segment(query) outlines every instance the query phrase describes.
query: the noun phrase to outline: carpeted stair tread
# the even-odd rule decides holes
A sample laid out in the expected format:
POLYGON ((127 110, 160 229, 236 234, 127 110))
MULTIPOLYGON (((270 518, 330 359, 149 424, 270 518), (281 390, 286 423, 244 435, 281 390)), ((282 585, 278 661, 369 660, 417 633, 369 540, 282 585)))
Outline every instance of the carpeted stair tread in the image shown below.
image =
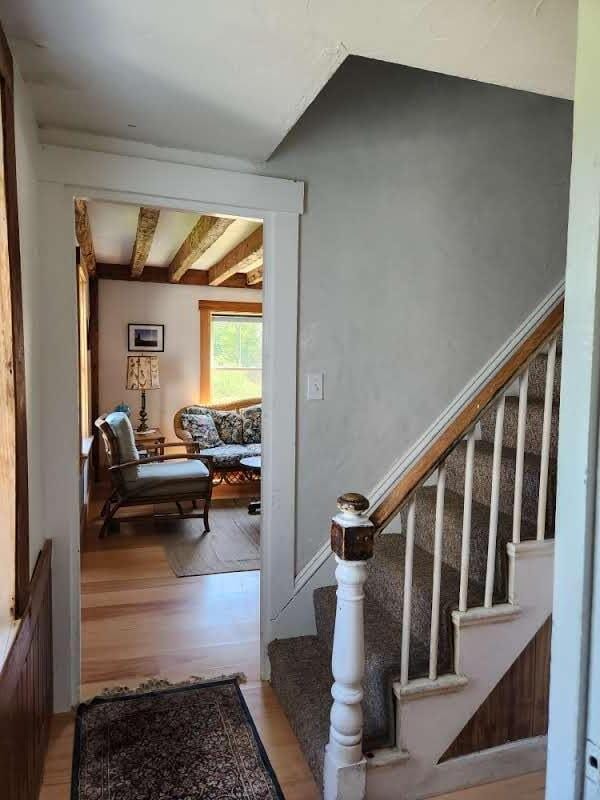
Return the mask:
MULTIPOLYGON (((537 454, 541 453, 544 410, 544 400, 528 397, 525 444, 525 451, 530 453, 537 454)), ((516 448, 517 440, 519 397, 507 396, 505 402, 503 433, 503 445, 510 448, 516 448)), ((493 443, 495 434, 496 409, 492 406, 481 418, 481 431, 483 440, 493 443)), ((559 404, 553 402, 550 447, 550 452, 552 459, 557 457, 559 404)))
MULTIPOLYGON (((483 589, 486 577, 490 514, 490 507, 472 500, 471 507, 471 526, 469 572, 469 579, 473 584, 471 594, 479 597, 477 604, 483 603, 483 589)), ((443 560, 460 573, 461 564, 462 532, 464 505, 464 496, 447 489, 444 498, 443 560)), ((434 486, 421 488, 416 494, 415 543, 425 550, 433 553, 437 488, 434 486)), ((500 513, 498 517, 494 602, 505 602, 508 590, 508 563, 506 544, 512 540, 512 516, 500 513)), ((524 520, 521 526, 521 540, 533 540, 536 535, 535 526, 524 520)), ((403 526, 405 523, 405 511, 403 517, 403 526)))
MULTIPOLYGON (((401 628, 381 605, 365 593, 364 611, 365 655, 364 702, 363 700, 365 749, 393 745, 395 741, 394 720, 394 705, 392 682, 400 676, 401 660, 401 628)), ((316 589, 313 595, 318 636, 330 653, 332 648, 337 600, 335 585, 316 589)), ((420 677, 428 672, 429 647, 413 636, 411 642, 409 672, 410 677, 420 677)))
MULTIPOLYGON (((476 443, 473 473, 473 500, 488 506, 490 502, 492 480, 493 444, 482 440, 476 443)), ((540 458, 538 454, 525 453, 522 500, 522 519, 535 524, 537 518, 538 492, 540 469, 540 458)), ((516 453, 513 448, 503 447, 501 462, 499 508, 502 513, 512 514, 514 502, 514 492, 516 453)), ((460 494, 464 491, 466 442, 462 441, 446 459, 446 485, 448 489, 460 494)), ((555 486, 556 460, 550 459, 548 500, 549 506, 554 507, 555 493, 553 487, 555 486)), ((553 524, 548 528, 553 530, 553 524)))
MULTIPOLYGON (((400 676, 406 541, 405 534, 384 534, 376 538, 373 558, 368 562, 364 606, 365 634, 364 718, 364 750, 395 744, 395 709, 391 682, 400 676)), ((318 588, 313 594, 317 635, 271 642, 268 649, 271 663, 271 680, 318 783, 322 783, 324 749, 328 736, 331 701, 331 653, 337 601, 335 586, 318 588)), ((447 458, 446 463, 438 657, 438 674, 452 673, 454 641, 451 611, 458 606, 462 541, 466 444, 463 440, 447 458)), ((437 487, 421 487, 416 493, 415 542, 413 563, 410 665, 410 678, 424 677, 428 671, 433 585, 433 559, 437 487)), ((468 604, 470 608, 483 605, 489 533, 495 411, 492 407, 480 418, 482 439, 476 442, 473 475, 470 546, 468 604)), ((534 540, 536 529, 547 356, 541 352, 529 365, 528 399, 522 503, 521 540, 534 540)), ((505 403, 494 592, 494 602, 505 602, 508 590, 508 558, 505 547, 512 538, 518 409, 518 397, 508 396, 505 403)), ((556 492, 556 462, 561 371, 561 349, 559 341, 555 370, 546 523, 546 536, 553 536, 556 492)), ((407 508, 400 514, 405 532, 407 508)))
POLYGON ((322 781, 324 750, 328 737, 330 711, 332 702, 331 693, 332 682, 329 652, 315 635, 279 640, 273 640, 267 648, 271 667, 271 683, 276 693, 316 780, 320 786, 322 781))
MULTIPOLYGON (((528 397, 532 399, 536 398, 543 400, 545 396, 545 386, 547 363, 547 354, 542 353, 532 360, 529 366, 528 391, 528 397)), ((554 375, 554 392, 553 396, 555 401, 559 399, 560 389, 562 358, 560 352, 557 352, 554 375)))

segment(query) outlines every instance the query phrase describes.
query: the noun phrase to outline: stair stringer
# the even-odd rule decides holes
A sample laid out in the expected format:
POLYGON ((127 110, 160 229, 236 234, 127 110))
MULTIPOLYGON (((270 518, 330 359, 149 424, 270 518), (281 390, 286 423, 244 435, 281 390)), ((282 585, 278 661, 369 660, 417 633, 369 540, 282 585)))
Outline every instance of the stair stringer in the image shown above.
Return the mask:
MULTIPOLYGON (((416 800, 467 786, 465 763, 469 756, 438 765, 438 761, 551 614, 554 554, 554 541, 548 540, 507 545, 509 561, 509 600, 515 613, 507 612, 508 606, 470 610, 464 615, 454 612, 456 677, 443 676, 434 692, 427 689, 427 681, 421 681, 408 693, 396 686, 396 749, 375 754, 375 758, 367 762, 367 800, 416 800)), ((531 770, 531 759, 519 759, 519 747, 512 743, 513 757, 505 762, 503 778, 531 770)), ((500 777, 494 767, 494 760, 478 758, 476 782, 500 777)))

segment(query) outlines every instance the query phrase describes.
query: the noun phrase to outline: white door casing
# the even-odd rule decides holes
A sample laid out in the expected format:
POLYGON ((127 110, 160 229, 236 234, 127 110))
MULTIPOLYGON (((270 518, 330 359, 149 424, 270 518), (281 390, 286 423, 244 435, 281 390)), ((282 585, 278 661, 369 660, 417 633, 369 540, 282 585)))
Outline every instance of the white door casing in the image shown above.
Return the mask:
POLYGON ((270 636, 270 623, 292 596, 294 587, 297 361, 299 217, 303 209, 304 184, 300 182, 148 159, 43 145, 39 164, 40 192, 40 249, 42 257, 43 317, 38 321, 43 333, 42 385, 44 418, 41 455, 46 466, 44 478, 45 535, 53 539, 54 711, 60 713, 79 702, 80 666, 79 487, 78 457, 77 306, 75 293, 73 200, 75 196, 263 219, 265 240, 263 394, 263 441, 261 566, 261 659, 263 675, 268 670, 265 652, 270 636))

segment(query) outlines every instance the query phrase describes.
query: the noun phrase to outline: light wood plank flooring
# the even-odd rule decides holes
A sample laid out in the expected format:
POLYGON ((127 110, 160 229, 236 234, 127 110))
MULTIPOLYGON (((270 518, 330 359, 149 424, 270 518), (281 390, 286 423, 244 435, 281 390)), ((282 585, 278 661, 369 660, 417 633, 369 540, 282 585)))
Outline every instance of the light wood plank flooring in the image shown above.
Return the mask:
MULTIPOLYGON (((318 792, 295 738, 270 685, 259 680, 259 572, 247 572, 176 579, 170 569, 159 539, 150 522, 138 524, 132 534, 133 526, 123 526, 122 533, 99 542, 96 522, 87 531, 82 550, 82 697, 87 699, 106 687, 118 685, 133 687, 150 677, 163 677, 175 683, 194 675, 204 677, 243 671, 248 677, 242 691, 287 800, 317 800, 318 792)), ((54 717, 40 800, 69 800, 74 720, 71 714, 54 717)), ((543 775, 530 775, 522 778, 447 795, 439 800, 543 800, 543 775)), ((96 501, 90 510, 96 517, 100 506, 96 501)), ((228 514, 224 507, 213 509, 213 514, 228 514)))

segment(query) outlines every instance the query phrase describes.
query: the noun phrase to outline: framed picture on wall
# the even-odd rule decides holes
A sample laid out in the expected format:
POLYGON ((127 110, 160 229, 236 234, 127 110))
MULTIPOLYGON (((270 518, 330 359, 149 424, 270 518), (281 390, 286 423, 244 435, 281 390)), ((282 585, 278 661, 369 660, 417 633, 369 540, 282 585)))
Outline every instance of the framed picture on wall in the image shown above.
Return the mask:
POLYGON ((128 323, 128 350, 131 352, 139 351, 152 352, 164 352, 164 325, 160 324, 140 323, 128 323))

